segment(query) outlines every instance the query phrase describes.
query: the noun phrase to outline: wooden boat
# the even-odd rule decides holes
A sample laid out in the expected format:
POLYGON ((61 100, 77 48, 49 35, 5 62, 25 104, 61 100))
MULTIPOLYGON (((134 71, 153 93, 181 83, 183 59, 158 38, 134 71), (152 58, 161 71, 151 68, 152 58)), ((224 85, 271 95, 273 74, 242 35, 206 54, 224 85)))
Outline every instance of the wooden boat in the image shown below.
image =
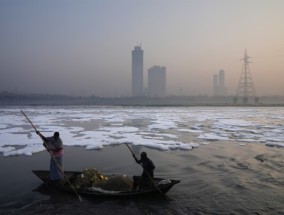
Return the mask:
POLYGON ((163 195, 169 191, 174 185, 180 183, 180 180, 176 180, 160 178, 154 178, 155 185, 149 188, 141 190, 137 190, 133 191, 132 189, 125 191, 126 190, 120 191, 106 190, 94 187, 90 187, 87 189, 78 188, 74 186, 77 176, 82 174, 82 172, 76 171, 64 171, 65 177, 71 183, 53 182, 49 180, 49 170, 31 170, 35 175, 43 181, 44 185, 54 190, 75 194, 74 188, 76 190, 77 194, 88 197, 136 197, 155 194, 159 195, 163 195))

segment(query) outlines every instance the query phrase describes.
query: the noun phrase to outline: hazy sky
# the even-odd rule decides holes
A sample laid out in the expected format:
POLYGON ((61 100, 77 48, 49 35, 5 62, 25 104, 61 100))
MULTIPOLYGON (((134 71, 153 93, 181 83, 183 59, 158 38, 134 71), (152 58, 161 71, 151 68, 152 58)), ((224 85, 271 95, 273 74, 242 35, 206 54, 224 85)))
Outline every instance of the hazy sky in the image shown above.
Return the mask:
POLYGON ((225 70, 225 82, 230 95, 235 95, 242 70, 242 59, 246 48, 251 61, 250 68, 257 95, 284 95, 284 0, 79 0, 0 0, 0 92, 4 90, 27 93, 47 93, 52 94, 114 96, 131 96, 131 52, 135 45, 141 44, 144 51, 144 82, 147 88, 147 70, 154 65, 166 66, 167 72, 167 90, 169 95, 177 95, 181 92, 185 95, 213 95, 213 76, 221 69, 225 70))

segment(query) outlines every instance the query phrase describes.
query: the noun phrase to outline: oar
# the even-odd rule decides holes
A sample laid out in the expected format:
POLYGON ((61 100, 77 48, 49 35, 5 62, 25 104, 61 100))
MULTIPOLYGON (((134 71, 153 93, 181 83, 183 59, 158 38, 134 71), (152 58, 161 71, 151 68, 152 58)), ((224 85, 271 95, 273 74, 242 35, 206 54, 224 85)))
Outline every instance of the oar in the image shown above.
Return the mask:
MULTIPOLYGON (((43 139, 41 135, 39 135, 44 143, 43 143, 45 148, 46 148, 52 158, 56 164, 57 168, 59 169, 61 173, 64 177, 64 178, 73 190, 74 192, 78 197, 81 202, 82 200, 82 199, 80 195, 78 193, 74 187, 70 182, 64 173, 64 172, 61 167, 61 166, 57 161, 52 153, 49 149, 47 144, 44 139, 43 139)), ((32 126, 36 132, 36 133, 40 133, 39 132, 30 120, 25 113, 21 110, 21 112, 26 118, 32 126)))
MULTIPOLYGON (((147 171, 146 171, 141 163, 139 163, 143 169, 146 173, 149 178, 154 186, 161 195, 165 198, 165 195, 164 194, 155 183, 153 179, 147 171)), ((138 160, 136 157, 134 153, 127 143, 125 143, 125 144, 132 154, 134 158, 136 158, 135 160, 138 160)))

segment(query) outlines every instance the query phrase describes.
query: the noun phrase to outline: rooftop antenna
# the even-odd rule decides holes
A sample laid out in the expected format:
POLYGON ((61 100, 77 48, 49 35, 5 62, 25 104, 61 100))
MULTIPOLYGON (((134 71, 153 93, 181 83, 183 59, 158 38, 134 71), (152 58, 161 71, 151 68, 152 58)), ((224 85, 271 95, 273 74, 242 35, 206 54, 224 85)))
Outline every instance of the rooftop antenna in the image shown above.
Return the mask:
POLYGON ((243 66, 242 71, 239 82, 237 93, 237 97, 242 97, 243 99, 243 103, 246 104, 248 103, 248 98, 251 97, 255 97, 255 91, 253 82, 252 77, 250 71, 249 64, 249 58, 252 58, 248 56, 247 53, 246 49, 245 48, 244 58, 243 58, 239 60, 243 61, 243 66))

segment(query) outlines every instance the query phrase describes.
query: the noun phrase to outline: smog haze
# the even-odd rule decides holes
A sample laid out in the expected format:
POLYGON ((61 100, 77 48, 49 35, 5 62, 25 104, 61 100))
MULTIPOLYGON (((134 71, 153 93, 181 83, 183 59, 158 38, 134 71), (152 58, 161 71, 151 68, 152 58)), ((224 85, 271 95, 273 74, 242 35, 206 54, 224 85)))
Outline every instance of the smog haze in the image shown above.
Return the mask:
POLYGON ((159 0, 155 1, 149 0, 138 1, 132 0, 93 0, 59 0, 48 0, 44 1, 32 0, 1 0, 0 5, 0 78, 0 92, 7 91, 18 93, 35 93, 88 96, 93 95, 107 97, 131 96, 131 52, 136 45, 140 45, 144 52, 144 87, 147 87, 147 72, 150 67, 157 65, 166 67, 167 77, 167 95, 213 95, 213 75, 218 73, 221 69, 225 71, 225 83, 228 90, 228 95, 235 95, 242 70, 243 62, 239 59, 243 58, 245 50, 250 58, 250 70, 257 95, 284 95, 284 0, 240 0, 236 1, 220 0, 159 0))

